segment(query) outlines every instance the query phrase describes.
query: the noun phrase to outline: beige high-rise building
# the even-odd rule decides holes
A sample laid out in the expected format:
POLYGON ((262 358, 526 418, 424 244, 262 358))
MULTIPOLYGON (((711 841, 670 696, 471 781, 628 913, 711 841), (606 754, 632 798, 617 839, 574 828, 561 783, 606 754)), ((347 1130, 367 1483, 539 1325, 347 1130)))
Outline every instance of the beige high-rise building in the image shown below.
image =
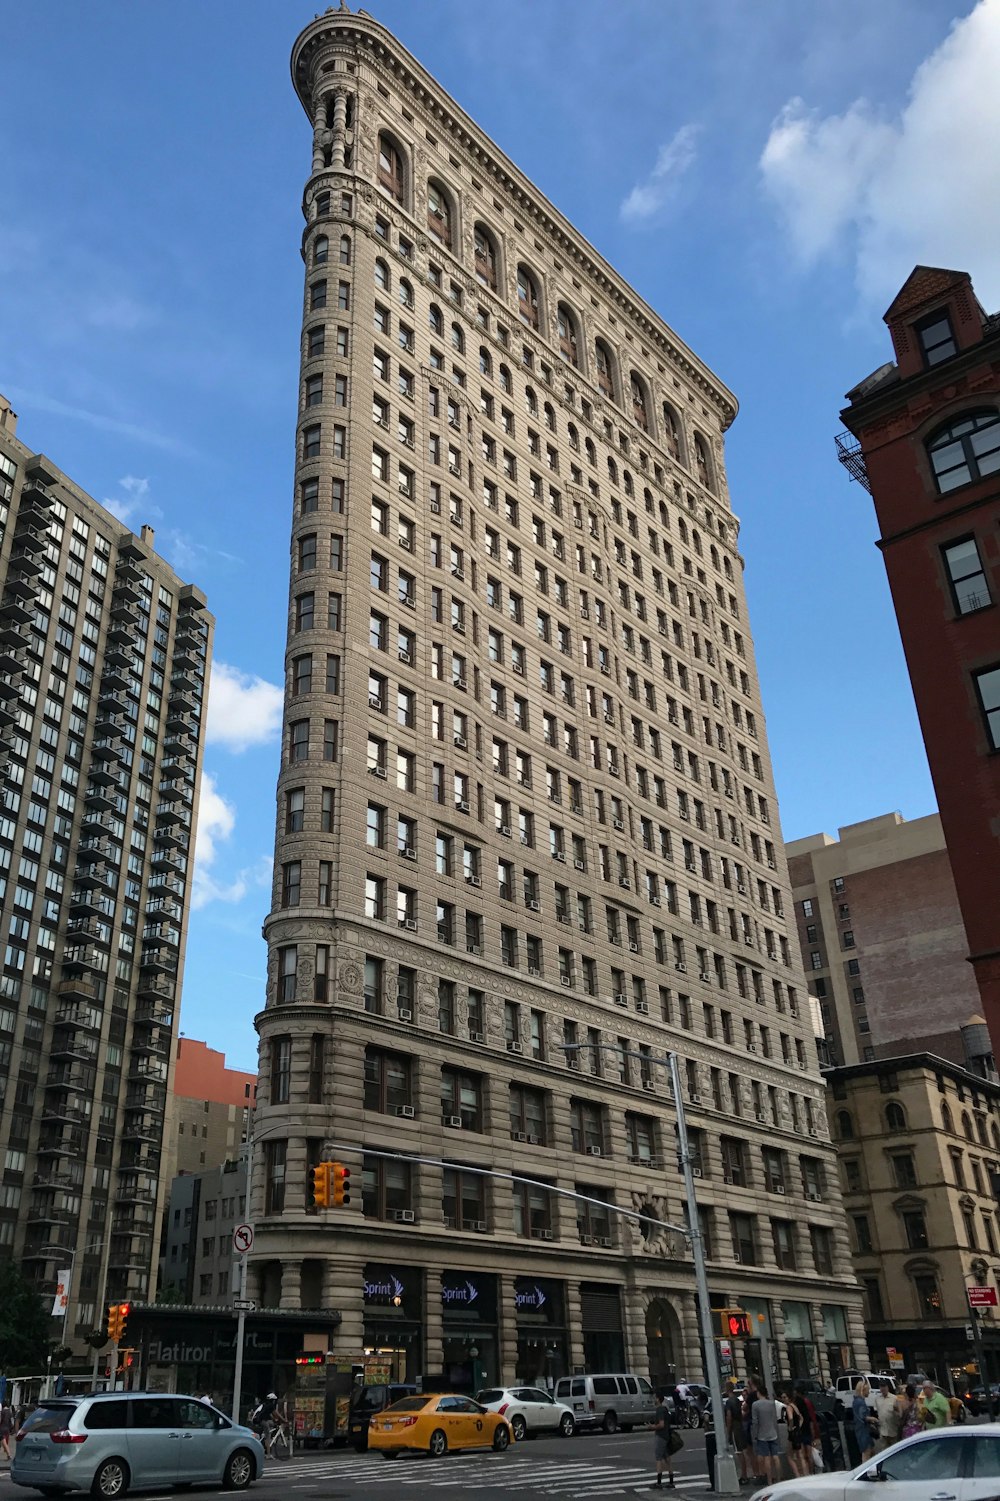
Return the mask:
POLYGON ((203 697, 210 659, 213 622, 200 590, 182 581, 155 552, 150 528, 135 536, 47 459, 18 440, 10 406, 0 399, 0 912, 6 945, 0 995, 0 1255, 19 1260, 40 1291, 53 1292, 59 1271, 70 1270, 66 1343, 104 1325, 104 1300, 145 1296, 153 1287, 163 1205, 169 1182, 160 1162, 190 897, 189 873, 203 742, 203 697))
MULTIPOLYGON (((284 723, 266 1006, 257 1019, 261 1043, 250 1295, 268 1306, 337 1309, 336 1353, 346 1359, 379 1352, 400 1372, 471 1386, 499 1379, 545 1380, 582 1367, 700 1375, 692 1264, 682 1234, 617 1216, 620 1208, 676 1225, 685 1217, 664 1051, 677 1049, 696 1154, 713 1305, 747 1307, 784 1371, 824 1374, 861 1357, 865 1346, 797 945, 787 932, 790 897, 722 445, 737 408, 733 396, 380 24, 343 9, 316 17, 293 48, 293 80, 312 128, 312 167, 303 198, 305 286, 284 723), (353 1171, 349 1208, 311 1209, 309 1166, 330 1157, 353 1171), (523 1175, 531 1184, 478 1175, 476 1169, 523 1175)), ((757 1344, 735 1351, 737 1371, 761 1360, 757 1344)))
POLYGON ((980 1012, 980 996, 968 956, 968 944, 939 815, 935 813, 908 822, 896 811, 841 828, 836 839, 823 833, 789 842, 786 847, 799 942, 809 984, 820 1004, 823 1034, 832 1063, 842 1065, 925 1050, 989 1076, 994 1072, 990 1042, 980 1012))

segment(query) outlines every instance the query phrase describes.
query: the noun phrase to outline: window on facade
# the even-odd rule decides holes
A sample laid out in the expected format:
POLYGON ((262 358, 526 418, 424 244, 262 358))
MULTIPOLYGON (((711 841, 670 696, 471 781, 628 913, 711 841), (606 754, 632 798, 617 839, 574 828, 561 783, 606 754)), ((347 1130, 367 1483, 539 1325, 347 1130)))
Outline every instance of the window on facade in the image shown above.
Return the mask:
POLYGON ((579 367, 579 349, 575 317, 565 304, 560 303, 557 312, 557 327, 560 351, 565 359, 575 367, 579 367))
POLYGON ((942 311, 932 315, 915 326, 926 366, 931 367, 954 355, 958 351, 950 319, 947 312, 942 311))
POLYGON ((280 948, 278 952, 278 1000, 284 1002, 294 1002, 296 998, 297 978, 297 947, 293 945, 280 948))
POLYGON ((384 1114, 397 1115, 412 1107, 412 1093, 411 1060, 405 1056, 370 1047, 365 1051, 364 1108, 384 1114))
POLYGON ((791 1222, 784 1220, 772 1220, 772 1241, 776 1264, 780 1269, 794 1271, 797 1267, 794 1227, 791 1222))
POLYGON ((382 1220, 393 1220, 412 1214, 411 1169, 407 1162, 367 1156, 363 1158, 362 1177, 362 1208, 365 1217, 382 1220))
POLYGON ((444 245, 450 248, 452 244, 452 212, 449 198, 439 184, 430 181, 427 191, 427 224, 429 232, 444 245))
POLYGON ((981 560, 977 541, 973 536, 942 547, 942 555, 947 572, 956 611, 960 615, 974 612, 992 603, 989 587, 981 560))
POLYGON ((918 1318, 939 1320, 943 1317, 941 1296, 936 1277, 932 1274, 918 1274, 913 1276, 913 1284, 917 1307, 918 1318))
POLYGON ((497 258, 495 244, 491 235, 482 225, 476 224, 474 240, 475 248, 475 274, 480 283, 495 291, 498 285, 497 258))
POLYGON ((546 1126, 545 1091, 523 1085, 513 1083, 510 1087, 509 1104, 510 1126, 511 1136, 518 1140, 525 1136, 529 1142, 544 1144, 547 1137, 546 1126))
POLYGON ((929 1243, 924 1212, 916 1209, 904 1211, 902 1215, 903 1228, 907 1246, 911 1249, 926 1249, 929 1243))
POLYGON ((730 1211, 729 1218, 734 1259, 745 1264, 755 1264, 757 1260, 756 1246, 754 1232, 754 1216, 730 1211))
POLYGON ((1000 749, 1000 665, 974 674, 974 679, 984 718, 988 742, 991 748, 995 750, 1000 749))
POLYGON ((553 1232, 550 1195, 547 1189, 537 1184, 517 1183, 513 1186, 514 1208, 514 1231, 517 1236, 528 1239, 553 1239, 553 1232))
POLYGON ((594 1102, 579 1100, 572 1100, 570 1108, 572 1151, 597 1156, 602 1155, 604 1146, 603 1108, 594 1102))
POLYGON ((459 1167, 445 1167, 443 1173, 442 1213, 445 1225, 449 1228, 483 1232, 487 1229, 486 1218, 485 1179, 478 1174, 459 1167))
POLYGON ((265 1142, 265 1213, 276 1214, 283 1212, 285 1202, 286 1158, 287 1143, 283 1140, 265 1142))
POLYGON ((939 492, 947 493, 963 485, 1000 471, 1000 413, 995 409, 983 409, 960 417, 936 432, 928 442, 927 451, 939 492))
POLYGON ((400 204, 404 204, 405 182, 405 168, 402 154, 388 136, 383 133, 379 138, 378 184, 388 195, 400 204))
POLYGON ((271 1046, 271 1063, 270 1104, 288 1104, 290 1097, 292 1042, 289 1036, 274 1037, 271 1046))
POLYGON ((649 427, 648 412, 644 385, 639 377, 633 372, 630 382, 630 390, 634 422, 644 431, 648 431, 649 427))
POLYGON ((833 1243, 831 1231, 827 1227, 813 1226, 810 1229, 814 1266, 819 1275, 833 1275, 833 1243))
POLYGON ((537 331, 540 324, 540 310, 537 284, 531 272, 521 264, 517 271, 517 288, 519 312, 522 319, 528 326, 537 331))
POLYGON ((612 358, 609 350, 602 340, 596 340, 595 345, 595 363, 598 386, 603 395, 611 400, 615 399, 612 358))
POLYGON ((483 1131, 482 1080, 480 1076, 461 1070, 446 1067, 441 1070, 441 1119, 450 1125, 460 1118, 462 1129, 477 1132, 483 1131))

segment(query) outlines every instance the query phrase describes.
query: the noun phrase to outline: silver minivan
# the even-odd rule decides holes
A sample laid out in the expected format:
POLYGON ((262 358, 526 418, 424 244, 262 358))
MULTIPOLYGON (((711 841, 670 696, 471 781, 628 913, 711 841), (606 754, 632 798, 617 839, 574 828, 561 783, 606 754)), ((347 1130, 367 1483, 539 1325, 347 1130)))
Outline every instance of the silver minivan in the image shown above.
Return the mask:
POLYGON ((264 1450, 252 1430, 235 1424, 212 1406, 195 1398, 171 1394, 110 1392, 87 1394, 81 1397, 46 1399, 29 1415, 19 1433, 10 1475, 14 1483, 37 1490, 49 1497, 76 1490, 90 1490, 99 1501, 121 1501, 128 1490, 200 1483, 243 1490, 264 1472, 264 1450))
POLYGON ((652 1423, 657 1405, 653 1388, 645 1378, 628 1373, 564 1376, 557 1381, 554 1394, 555 1400, 571 1408, 578 1428, 601 1427, 605 1433, 613 1433, 620 1428, 626 1432, 636 1425, 652 1423))

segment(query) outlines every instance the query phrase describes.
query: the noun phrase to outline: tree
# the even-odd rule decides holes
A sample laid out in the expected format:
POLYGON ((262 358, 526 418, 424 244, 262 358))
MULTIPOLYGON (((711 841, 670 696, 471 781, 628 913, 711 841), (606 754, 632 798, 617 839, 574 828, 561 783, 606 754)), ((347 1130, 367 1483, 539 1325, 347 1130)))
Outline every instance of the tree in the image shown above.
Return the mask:
POLYGON ((49 1316, 43 1299, 25 1279, 19 1266, 10 1259, 0 1261, 0 1370, 6 1374, 30 1374, 44 1370, 49 1347, 49 1316))

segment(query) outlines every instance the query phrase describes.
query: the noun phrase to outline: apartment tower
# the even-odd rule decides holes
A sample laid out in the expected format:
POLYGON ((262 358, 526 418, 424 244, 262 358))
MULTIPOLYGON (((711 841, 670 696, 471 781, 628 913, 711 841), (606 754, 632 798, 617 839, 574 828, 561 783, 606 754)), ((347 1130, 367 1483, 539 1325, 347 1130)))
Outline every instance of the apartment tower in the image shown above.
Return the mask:
POLYGON ((200 590, 182 582, 155 552, 150 528, 135 536, 46 459, 17 440, 10 406, 0 401, 0 895, 5 947, 0 989, 0 1256, 14 1256, 40 1291, 53 1292, 59 1272, 69 1270, 66 1343, 103 1326, 105 1300, 152 1295, 163 1204, 170 1183, 159 1168, 189 905, 189 858, 195 825, 212 623, 200 590))
MULTIPOLYGON (((251 1294, 266 1306, 336 1309, 335 1352, 469 1388, 496 1379, 547 1380, 569 1370, 632 1368, 659 1375, 700 1369, 691 1258, 679 1226, 684 1214, 665 1050, 680 1052, 715 1305, 747 1307, 786 1369, 827 1372, 862 1355, 863 1337, 796 942, 788 937, 789 890, 723 455, 723 435, 737 412, 733 396, 378 22, 343 8, 313 20, 293 47, 293 81, 312 128, 312 168, 303 197, 305 282, 288 625, 287 678, 266 1006, 257 1019, 261 1042, 251 1294), (332 1157, 352 1169, 349 1207, 311 1208, 309 1165, 332 1157), (476 1169, 531 1177, 533 1185, 478 1174, 476 1169)), ((760 1360, 757 1346, 733 1352, 737 1367, 760 1360)))

